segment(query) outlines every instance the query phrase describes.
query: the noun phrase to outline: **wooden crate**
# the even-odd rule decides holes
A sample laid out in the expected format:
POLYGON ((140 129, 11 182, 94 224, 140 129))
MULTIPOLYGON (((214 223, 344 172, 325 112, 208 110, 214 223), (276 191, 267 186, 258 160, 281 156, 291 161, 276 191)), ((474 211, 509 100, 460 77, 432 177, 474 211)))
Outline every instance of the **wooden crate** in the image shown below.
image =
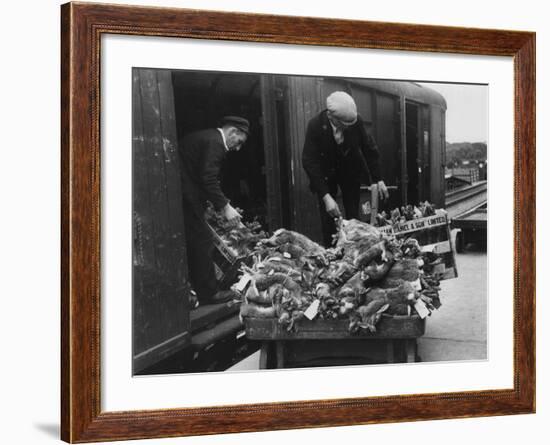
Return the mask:
POLYGON ((231 285, 237 281, 237 276, 241 265, 247 258, 238 257, 228 248, 223 240, 211 226, 207 223, 212 233, 214 242, 213 262, 215 267, 216 277, 221 289, 228 289, 231 285))
POLYGON ((455 255, 451 240, 450 225, 446 212, 438 210, 436 215, 415 219, 398 224, 376 227, 376 228, 387 235, 399 238, 413 238, 417 240, 423 251, 429 251, 435 254, 442 259, 442 263, 435 271, 442 280, 458 277, 455 255))
MULTIPOLYGON (((398 238, 413 238, 417 240, 423 250, 432 252, 442 259, 442 264, 434 270, 441 280, 456 278, 458 274, 456 265, 455 254, 452 244, 450 229, 450 222, 446 211, 442 209, 436 209, 435 215, 414 219, 400 223, 383 226, 377 226, 376 216, 379 210, 378 186, 374 185, 368 188, 371 195, 370 204, 368 201, 363 208, 363 213, 370 217, 370 224, 374 226, 384 234, 398 238)), ((395 187, 388 187, 389 190, 395 190, 395 187)))

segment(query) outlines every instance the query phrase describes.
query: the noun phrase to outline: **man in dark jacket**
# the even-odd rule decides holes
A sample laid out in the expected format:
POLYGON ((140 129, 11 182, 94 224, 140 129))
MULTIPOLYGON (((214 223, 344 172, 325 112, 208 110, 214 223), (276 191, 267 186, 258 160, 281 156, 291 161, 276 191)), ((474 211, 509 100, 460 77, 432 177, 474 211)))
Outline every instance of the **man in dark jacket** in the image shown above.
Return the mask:
POLYGON ((356 105, 352 97, 344 92, 338 91, 331 94, 327 99, 327 108, 311 119, 307 128, 302 158, 304 168, 310 180, 310 189, 318 195, 321 218, 324 244, 328 246, 332 243, 332 237, 336 230, 335 220, 341 216, 339 207, 335 200, 339 188, 341 190, 346 219, 359 218, 360 192, 361 182, 376 185, 382 200, 388 198, 388 191, 380 176, 379 151, 373 138, 366 132, 362 119, 357 113, 356 105))
POLYGON ((214 263, 212 257, 214 247, 212 234, 205 220, 204 214, 207 206, 207 201, 211 202, 216 211, 220 211, 228 221, 237 223, 241 216, 232 206, 222 191, 220 185, 220 171, 226 155, 229 151, 238 151, 247 139, 249 132, 249 123, 246 119, 235 116, 227 116, 222 119, 220 128, 202 130, 185 136, 179 146, 181 166, 182 187, 184 218, 190 280, 201 304, 212 304, 227 301, 235 296, 232 292, 218 289, 214 263))

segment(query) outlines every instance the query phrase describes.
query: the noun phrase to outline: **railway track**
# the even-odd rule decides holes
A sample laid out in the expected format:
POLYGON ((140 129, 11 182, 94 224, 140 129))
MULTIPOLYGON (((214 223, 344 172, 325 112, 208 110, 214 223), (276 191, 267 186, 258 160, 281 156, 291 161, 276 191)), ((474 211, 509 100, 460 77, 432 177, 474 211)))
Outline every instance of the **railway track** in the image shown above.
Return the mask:
POLYGON ((453 218, 487 201, 487 181, 480 181, 470 186, 446 193, 446 198, 445 202, 447 211, 450 217, 453 218))

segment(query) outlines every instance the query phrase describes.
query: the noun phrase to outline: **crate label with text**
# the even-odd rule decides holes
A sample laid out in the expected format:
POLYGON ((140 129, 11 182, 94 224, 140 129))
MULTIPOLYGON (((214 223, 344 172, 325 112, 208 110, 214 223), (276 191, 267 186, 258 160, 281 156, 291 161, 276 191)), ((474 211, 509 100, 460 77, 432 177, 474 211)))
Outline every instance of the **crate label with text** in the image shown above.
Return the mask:
MULTIPOLYGON (((411 220, 391 225, 376 227, 379 231, 388 236, 394 236, 397 238, 413 238, 417 240, 423 252, 429 252, 441 259, 441 263, 433 264, 431 272, 440 276, 442 280, 457 277, 456 263, 452 246, 449 226, 446 212, 442 210, 437 210, 435 215, 411 220)), ((426 266, 431 267, 428 263, 426 266)))

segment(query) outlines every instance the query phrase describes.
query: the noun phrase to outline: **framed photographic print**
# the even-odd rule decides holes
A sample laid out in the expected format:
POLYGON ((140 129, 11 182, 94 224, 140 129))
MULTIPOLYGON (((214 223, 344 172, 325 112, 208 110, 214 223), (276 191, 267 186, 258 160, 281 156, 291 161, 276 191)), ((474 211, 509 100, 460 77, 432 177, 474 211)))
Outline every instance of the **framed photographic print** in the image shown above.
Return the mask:
POLYGON ((71 3, 62 5, 62 438, 68 443, 527 413, 535 410, 535 34, 523 32, 229 13, 179 9, 71 3))

